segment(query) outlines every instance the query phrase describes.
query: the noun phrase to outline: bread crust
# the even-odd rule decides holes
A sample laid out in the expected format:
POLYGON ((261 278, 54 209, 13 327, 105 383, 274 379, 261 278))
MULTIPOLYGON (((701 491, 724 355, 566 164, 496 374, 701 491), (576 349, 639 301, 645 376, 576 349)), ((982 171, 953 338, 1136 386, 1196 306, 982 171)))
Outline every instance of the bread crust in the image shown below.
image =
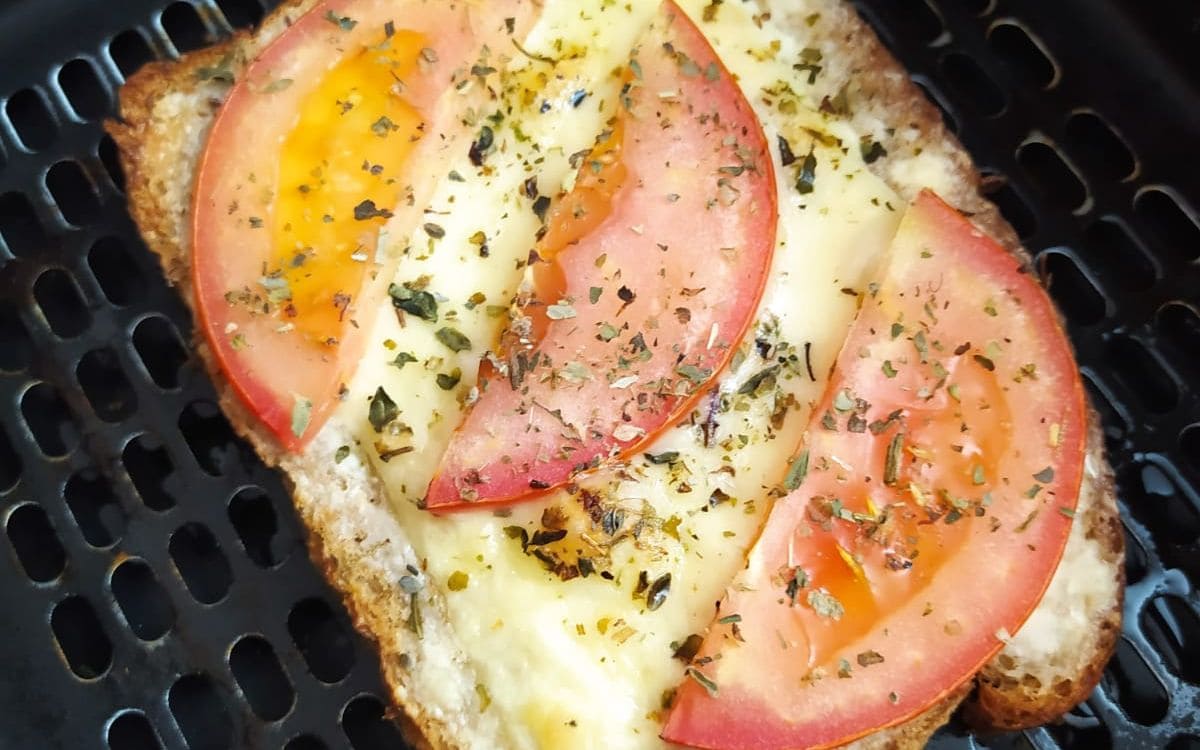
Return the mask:
MULTIPOLYGON (((429 644, 415 645, 407 626, 412 610, 396 584, 404 564, 381 565, 369 541, 407 547, 399 524, 372 529, 368 523, 339 518, 324 495, 351 480, 342 473, 326 474, 312 467, 328 464, 329 446, 318 441, 299 456, 284 456, 233 392, 201 339, 195 347, 218 390, 220 404, 237 433, 248 440, 267 464, 280 466, 288 478, 299 514, 308 530, 310 555, 345 600, 357 629, 375 644, 393 701, 403 709, 402 726, 410 743, 433 750, 504 744, 505 732, 470 694, 457 696, 450 710, 429 711, 409 649, 429 649, 429 644)), ((120 120, 105 123, 119 149, 126 176, 130 210, 149 248, 160 257, 166 277, 192 305, 189 230, 192 178, 209 127, 228 90, 228 83, 200 74, 204 69, 227 68, 236 76, 250 59, 318 0, 290 0, 271 14, 255 33, 243 32, 216 46, 190 53, 175 61, 150 63, 127 82, 120 92, 120 120)), ((841 0, 758 0, 779 24, 829 47, 836 62, 818 84, 831 97, 844 90, 852 108, 848 115, 859 132, 871 134, 889 153, 870 167, 905 199, 912 199, 921 186, 910 175, 920 157, 950 165, 937 191, 1032 269, 1031 258, 995 205, 982 196, 980 174, 937 110, 856 12, 841 0)), ((1093 544, 1116 585, 1117 595, 1100 611, 1069 672, 1044 679, 1001 653, 978 674, 921 715, 853 742, 849 747, 877 749, 920 748, 965 700, 964 717, 971 726, 984 731, 1018 729, 1053 721, 1089 695, 1114 649, 1121 622, 1123 578, 1123 536, 1117 512, 1111 469, 1106 464, 1097 416, 1091 411, 1087 452, 1093 475, 1086 477, 1071 544, 1093 544)), ((450 658, 473 683, 474 677, 448 631, 440 634, 450 658)), ((369 505, 381 504, 382 491, 370 478, 351 489, 369 505)), ((432 590, 421 595, 427 620, 441 616, 440 598, 432 590)), ((398 558, 418 563, 409 547, 398 558)), ((448 625, 434 621, 429 626, 449 631, 448 625)))

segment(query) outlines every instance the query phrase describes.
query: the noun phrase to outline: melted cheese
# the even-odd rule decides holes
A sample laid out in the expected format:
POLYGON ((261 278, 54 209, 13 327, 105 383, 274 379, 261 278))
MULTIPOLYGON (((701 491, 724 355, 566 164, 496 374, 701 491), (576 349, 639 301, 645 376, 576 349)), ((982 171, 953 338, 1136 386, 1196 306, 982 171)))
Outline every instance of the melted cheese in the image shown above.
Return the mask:
MULTIPOLYGON (((511 745, 523 748, 657 748, 663 697, 684 675, 672 647, 707 626, 724 586, 740 566, 785 471, 856 309, 856 292, 894 232, 902 202, 861 164, 858 134, 818 113, 806 93, 808 72, 793 69, 803 46, 766 22, 760 28, 742 3, 721 4, 714 20, 699 23, 753 104, 773 146, 782 134, 802 161, 811 148, 818 162, 813 192, 801 196, 794 188, 799 164, 777 167, 780 212, 777 253, 755 327, 721 384, 721 402, 705 447, 707 407, 660 437, 647 453, 679 452, 679 460, 657 464, 640 457, 581 479, 580 484, 637 533, 603 547, 606 574, 563 580, 522 548, 519 529, 532 536, 549 508, 578 516, 580 499, 565 492, 510 508, 434 516, 416 506, 471 393, 481 357, 495 342, 539 224, 522 185, 533 176, 542 194, 553 196, 571 184, 570 155, 591 146, 617 102, 619 67, 657 7, 655 2, 614 3, 609 0, 547 0, 544 16, 521 46, 527 53, 493 62, 502 96, 495 112, 471 113, 495 132, 495 149, 482 169, 472 164, 465 149, 446 155, 445 175, 425 213, 445 234, 437 238, 419 228, 407 236, 384 230, 382 249, 402 254, 396 284, 423 282, 439 299, 438 323, 383 314, 375 324, 366 356, 335 419, 355 431, 385 483, 395 512, 426 565, 426 578, 443 592, 447 618, 480 679, 480 692, 509 729, 511 745), (400 407, 400 417, 377 435, 368 422, 368 402, 380 386, 400 407), (637 591, 642 572, 650 583, 670 574, 669 592, 656 610, 637 591), (469 351, 451 352, 435 333, 450 326, 472 341, 469 351), (790 353, 771 387, 751 394, 754 376, 790 353), (392 363, 402 351, 418 360, 399 367, 392 363), (478 231, 486 235, 487 257, 481 257, 478 231), (756 336, 773 359, 759 355, 756 336), (378 455, 406 449, 384 462, 378 455), (560 60, 554 67, 538 59, 543 56, 560 60)), ((693 0, 681 4, 698 21, 705 3, 693 0)))

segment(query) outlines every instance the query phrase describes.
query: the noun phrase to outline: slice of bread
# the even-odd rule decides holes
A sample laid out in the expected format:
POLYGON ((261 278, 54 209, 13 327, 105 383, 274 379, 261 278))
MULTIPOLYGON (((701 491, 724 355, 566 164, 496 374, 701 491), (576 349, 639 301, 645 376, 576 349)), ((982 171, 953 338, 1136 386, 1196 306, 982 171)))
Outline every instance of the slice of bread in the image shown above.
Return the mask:
MULTIPOLYGON (((421 582, 419 561, 368 462, 355 454, 337 465, 326 459, 339 446, 355 443, 330 422, 302 454, 283 455, 233 393, 201 340, 195 345, 218 389, 221 405, 236 431, 251 442, 265 462, 279 467, 290 481, 297 510, 309 530, 310 552, 342 595, 359 629, 377 645, 383 674, 414 744, 431 748, 504 747, 513 744, 501 716, 480 703, 476 678, 444 615, 441 592, 424 585, 416 596, 422 622, 422 638, 413 638, 410 598, 397 584, 404 577, 421 582)), ((980 730, 1015 729, 1051 721, 1087 697, 1111 654, 1120 628, 1123 582, 1123 538, 1099 428, 1093 414, 1081 496, 1064 557, 1042 601, 1030 620, 977 676, 918 717, 854 742, 858 748, 920 748, 965 700, 964 719, 980 730)), ((871 168, 902 196, 912 198, 921 188, 930 186, 1021 259, 1030 260, 1010 226, 980 192, 980 177, 968 155, 943 125, 940 114, 850 6, 842 0, 756 0, 762 12, 771 13, 809 47, 821 50, 824 69, 817 94, 848 102, 847 117, 857 131, 878 141, 888 151, 871 168)), ((229 88, 226 76, 211 76, 218 68, 236 77, 247 62, 317 0, 289 0, 269 16, 258 29, 175 61, 150 63, 127 82, 120 95, 120 119, 106 124, 118 145, 127 180, 130 209, 149 248, 159 256, 167 278, 191 303, 189 206, 195 168, 213 118, 229 88)))

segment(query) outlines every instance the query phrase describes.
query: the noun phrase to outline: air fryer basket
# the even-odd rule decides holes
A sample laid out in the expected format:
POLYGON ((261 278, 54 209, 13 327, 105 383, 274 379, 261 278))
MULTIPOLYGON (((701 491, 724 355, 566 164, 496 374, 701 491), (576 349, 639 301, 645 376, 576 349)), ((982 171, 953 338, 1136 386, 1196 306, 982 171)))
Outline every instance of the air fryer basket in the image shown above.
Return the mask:
MULTIPOLYGON (((6 0, 0 7, 0 522, 0 749, 402 748, 371 651, 304 552, 302 532, 280 480, 237 439, 214 404, 214 390, 189 348, 190 316, 139 239, 125 206, 115 148, 99 124, 115 111, 115 88, 144 62, 204 46, 258 20, 275 0, 6 0)), ((1200 279, 1200 6, 1191 0, 856 0, 860 10, 933 98, 987 175, 992 195, 1039 261, 1066 319, 1117 472, 1128 546, 1126 627, 1100 688, 1060 725, 979 741, 952 727, 936 736, 934 748, 1200 748, 1200 458, 1200 279)))

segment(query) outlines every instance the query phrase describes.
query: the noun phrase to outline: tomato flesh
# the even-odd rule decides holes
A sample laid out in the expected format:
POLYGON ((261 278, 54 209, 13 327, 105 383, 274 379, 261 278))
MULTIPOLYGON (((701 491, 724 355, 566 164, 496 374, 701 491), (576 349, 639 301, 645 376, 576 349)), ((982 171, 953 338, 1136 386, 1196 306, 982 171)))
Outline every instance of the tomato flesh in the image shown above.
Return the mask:
POLYGON ((479 397, 454 435, 425 497, 426 507, 446 509, 519 500, 563 484, 576 473, 635 451, 684 414, 724 367, 756 311, 773 255, 777 217, 775 183, 765 138, 750 106, 700 31, 673 2, 665 2, 633 53, 614 121, 580 165, 574 188, 551 209, 532 270, 533 291, 502 343, 498 369, 482 378, 479 397))
POLYGON ((433 161, 467 131, 442 96, 487 46, 497 47, 528 26, 533 11, 513 0, 474 6, 460 2, 428 3, 417 0, 326 0, 300 17, 241 72, 215 120, 198 168, 192 210, 193 281, 200 326, 217 361, 241 400, 286 450, 298 450, 319 430, 360 359, 369 322, 382 307, 396 258, 379 250, 381 231, 404 234, 420 221, 419 210, 434 181, 433 161))
POLYGON ((1012 256, 927 191, 910 207, 898 230, 877 287, 872 284, 837 362, 834 374, 784 482, 794 489, 775 504, 743 570, 731 586, 679 691, 662 736, 671 741, 703 748, 801 748, 839 745, 922 712, 972 676, 1024 622, 1048 585, 1065 545, 1082 477, 1086 414, 1078 370, 1049 298, 1012 256))

